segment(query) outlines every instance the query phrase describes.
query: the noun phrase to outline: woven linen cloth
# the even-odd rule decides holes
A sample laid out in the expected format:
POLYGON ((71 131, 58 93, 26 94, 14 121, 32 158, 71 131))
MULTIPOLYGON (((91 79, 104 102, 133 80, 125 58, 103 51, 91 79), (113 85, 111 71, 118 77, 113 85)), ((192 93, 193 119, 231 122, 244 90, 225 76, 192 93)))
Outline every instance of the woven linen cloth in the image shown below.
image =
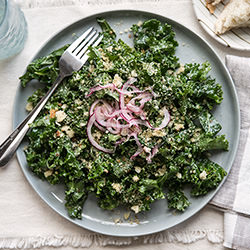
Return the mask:
MULTIPOLYGON (((49 247, 58 247, 67 249, 89 247, 95 249, 99 247, 110 245, 129 245, 134 249, 141 249, 148 244, 163 243, 159 245, 153 245, 150 249, 181 249, 185 246, 181 243, 190 244, 190 249, 222 249, 223 235, 223 217, 221 212, 207 207, 187 221, 174 228, 152 235, 141 237, 122 238, 105 236, 86 230, 74 225, 57 214, 42 201, 32 189, 27 182, 21 171, 16 158, 13 158, 7 167, 0 169, 0 249, 12 249, 16 248, 25 249, 49 249, 49 247)), ((150 11, 167 16, 187 26, 200 34, 206 35, 200 27, 194 16, 191 0, 160 0, 156 1, 142 0, 113 1, 109 0, 102 1, 92 0, 87 1, 71 0, 16 0, 22 7, 28 23, 29 35, 25 48, 20 54, 13 58, 0 62, 0 82, 1 86, 0 99, 0 142, 12 131, 12 110, 19 77, 23 72, 33 56, 44 43, 59 30, 83 17, 96 13, 114 9, 134 9, 150 11)), ((222 59, 228 51, 226 47, 221 46, 206 36, 222 59)), ((231 51, 237 55, 250 55, 250 53, 231 51)))
POLYGON ((250 58, 233 56, 228 55, 226 58, 226 64, 233 79, 236 87, 240 105, 241 122, 240 139, 237 155, 230 173, 227 180, 214 198, 210 203, 222 209, 225 209, 224 226, 224 246, 237 249, 250 249, 250 172, 250 94, 250 58))

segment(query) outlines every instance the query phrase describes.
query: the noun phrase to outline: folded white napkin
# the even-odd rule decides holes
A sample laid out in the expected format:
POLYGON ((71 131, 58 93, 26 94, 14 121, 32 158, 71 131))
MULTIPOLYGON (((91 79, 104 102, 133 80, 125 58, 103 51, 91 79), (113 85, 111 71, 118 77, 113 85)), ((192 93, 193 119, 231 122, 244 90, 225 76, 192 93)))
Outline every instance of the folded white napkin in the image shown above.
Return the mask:
POLYGON ((225 210, 224 221, 224 246, 236 249, 250 249, 250 107, 250 58, 227 55, 226 58, 226 64, 233 79, 236 87, 240 105, 241 120, 240 141, 236 157, 230 173, 226 181, 218 193, 210 203, 225 210))

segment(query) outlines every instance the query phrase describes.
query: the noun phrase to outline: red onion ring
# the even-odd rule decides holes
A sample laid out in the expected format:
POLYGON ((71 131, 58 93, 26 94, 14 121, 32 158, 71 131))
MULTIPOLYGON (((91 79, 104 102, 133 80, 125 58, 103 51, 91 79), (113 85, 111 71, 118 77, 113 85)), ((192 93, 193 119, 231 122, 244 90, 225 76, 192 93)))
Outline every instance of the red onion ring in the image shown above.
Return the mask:
POLYGON ((135 78, 131 78, 126 82, 124 83, 120 90, 113 84, 108 84, 103 86, 99 85, 90 89, 90 93, 86 96, 88 97, 97 91, 108 88, 113 91, 117 91, 119 95, 119 104, 116 100, 110 104, 103 100, 98 100, 94 101, 90 108, 89 114, 90 116, 87 126, 87 132, 89 140, 94 147, 106 153, 115 153, 115 147, 114 150, 105 148, 98 144, 91 133, 92 126, 95 125, 100 131, 108 131, 113 134, 118 134, 123 137, 115 143, 115 146, 127 141, 133 136, 138 148, 136 152, 130 157, 133 159, 144 151, 148 154, 146 158, 147 162, 151 163, 153 158, 157 153, 159 149, 159 145, 157 145, 152 149, 145 151, 138 138, 138 134, 141 130, 139 125, 145 126, 151 129, 160 130, 167 126, 171 118, 169 113, 165 106, 163 109, 164 117, 160 125, 156 128, 153 127, 148 120, 144 111, 143 110, 145 103, 152 100, 153 97, 157 97, 156 93, 153 92, 152 88, 147 88, 146 90, 142 91, 133 85, 136 80, 135 78), (133 94, 139 94, 126 103, 125 102, 125 96, 130 96, 133 94), (138 100, 139 105, 135 104, 138 100))
POLYGON ((103 147, 96 142, 91 132, 92 127, 95 121, 95 117, 94 114, 92 114, 89 119, 87 125, 87 135, 90 142, 94 147, 101 151, 105 153, 107 153, 111 154, 115 152, 115 150, 108 149, 103 147))
POLYGON ((171 119, 171 118, 170 114, 166 108, 165 106, 163 109, 164 115, 164 117, 161 124, 160 123, 159 127, 158 127, 154 129, 158 130, 162 129, 167 126, 171 119))
POLYGON ((141 144, 138 138, 136 133, 132 133, 131 136, 133 136, 138 147, 137 151, 129 158, 132 159, 133 159, 143 152, 143 149, 141 144))
POLYGON ((104 89, 108 88, 112 90, 115 90, 116 88, 116 86, 112 83, 113 84, 108 84, 103 86, 101 85, 96 86, 90 89, 90 92, 85 96, 87 97, 91 96, 94 92, 104 89))

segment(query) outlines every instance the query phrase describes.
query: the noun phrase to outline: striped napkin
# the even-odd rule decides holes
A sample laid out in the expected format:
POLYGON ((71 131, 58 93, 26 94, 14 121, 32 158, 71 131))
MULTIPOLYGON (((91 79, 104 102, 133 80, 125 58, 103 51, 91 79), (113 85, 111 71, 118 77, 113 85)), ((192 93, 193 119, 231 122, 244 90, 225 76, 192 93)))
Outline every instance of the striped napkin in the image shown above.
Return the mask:
POLYGON ((250 58, 228 55, 226 58, 226 64, 234 81, 239 99, 240 105, 241 121, 240 140, 237 155, 227 180, 210 204, 214 205, 219 208, 225 210, 224 221, 224 246, 235 249, 250 249, 250 58))

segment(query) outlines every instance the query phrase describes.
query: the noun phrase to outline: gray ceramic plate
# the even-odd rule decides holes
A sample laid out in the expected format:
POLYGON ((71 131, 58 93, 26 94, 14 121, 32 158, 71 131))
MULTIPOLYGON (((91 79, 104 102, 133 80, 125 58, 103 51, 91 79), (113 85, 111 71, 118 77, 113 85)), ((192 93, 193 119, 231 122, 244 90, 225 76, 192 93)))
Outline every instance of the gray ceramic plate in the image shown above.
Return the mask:
MULTIPOLYGON (((233 160, 235 156, 239 137, 239 107, 235 88, 228 72, 223 64, 210 46, 198 36, 185 27, 165 17, 145 12, 126 10, 102 13, 85 18, 65 28, 47 42, 35 56, 34 59, 43 56, 65 44, 73 41, 72 33, 80 34, 90 26, 95 26, 99 28, 96 22, 96 18, 101 16, 107 19, 120 38, 132 45, 132 41, 128 37, 128 33, 123 32, 138 21, 153 18, 157 18, 163 22, 167 22, 172 25, 176 33, 176 37, 179 43, 177 51, 177 55, 182 63, 193 62, 203 62, 207 60, 211 63, 212 67, 211 75, 216 78, 218 82, 222 84, 224 93, 224 99, 222 103, 215 111, 215 116, 223 126, 222 133, 225 133, 230 143, 230 148, 229 152, 222 152, 218 153, 211 158, 221 165, 228 171, 230 170, 233 160)), ((89 197, 84 206, 82 220, 73 220, 68 217, 67 212, 64 207, 64 191, 62 186, 52 186, 34 176, 28 168, 23 150, 26 142, 24 141, 17 151, 17 156, 21 167, 25 176, 32 187, 46 203, 58 213, 72 222, 84 228, 107 235, 120 236, 137 236, 144 235, 160 231, 174 226, 184 221, 192 216, 205 206, 214 195, 218 189, 211 192, 203 197, 195 199, 190 197, 191 205, 184 213, 173 214, 168 208, 165 200, 158 201, 153 204, 151 211, 138 215, 139 224, 129 221, 125 221, 115 224, 116 220, 123 217, 123 211, 116 211, 112 212, 103 210, 98 207, 95 197, 89 197)), ((23 120, 26 115, 25 107, 27 99, 38 86, 30 83, 25 89, 18 87, 14 108, 14 127, 23 120)))

